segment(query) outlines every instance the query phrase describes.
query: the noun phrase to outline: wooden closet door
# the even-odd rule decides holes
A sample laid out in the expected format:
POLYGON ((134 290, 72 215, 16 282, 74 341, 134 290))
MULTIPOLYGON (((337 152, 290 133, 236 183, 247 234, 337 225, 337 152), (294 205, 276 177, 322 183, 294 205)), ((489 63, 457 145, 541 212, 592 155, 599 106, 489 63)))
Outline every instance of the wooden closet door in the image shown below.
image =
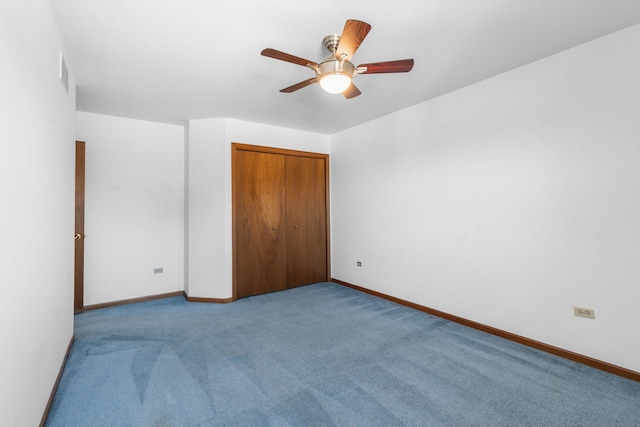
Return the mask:
POLYGON ((286 250, 286 278, 288 288, 325 281, 327 280, 327 236, 325 159, 307 157, 285 156, 285 182, 286 192, 285 196, 286 250))
POLYGON ((237 298, 286 289, 286 243, 284 235, 285 180, 285 157, 281 155, 238 150, 235 157, 236 179, 236 252, 237 298))

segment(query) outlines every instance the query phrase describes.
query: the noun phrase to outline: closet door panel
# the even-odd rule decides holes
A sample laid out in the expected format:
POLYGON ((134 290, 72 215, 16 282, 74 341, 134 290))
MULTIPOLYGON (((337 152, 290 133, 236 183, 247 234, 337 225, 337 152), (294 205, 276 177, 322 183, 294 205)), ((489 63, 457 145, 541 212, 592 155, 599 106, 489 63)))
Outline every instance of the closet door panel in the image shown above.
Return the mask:
POLYGON ((248 151, 238 151, 236 155, 237 180, 236 185, 236 239, 237 250, 236 254, 237 298, 286 289, 286 242, 284 226, 285 188, 285 157, 280 155, 248 151))
POLYGON ((325 159, 306 157, 286 156, 285 163, 285 182, 286 192, 285 196, 286 246, 287 258, 286 265, 287 287, 293 287, 320 282, 327 280, 327 232, 325 159))

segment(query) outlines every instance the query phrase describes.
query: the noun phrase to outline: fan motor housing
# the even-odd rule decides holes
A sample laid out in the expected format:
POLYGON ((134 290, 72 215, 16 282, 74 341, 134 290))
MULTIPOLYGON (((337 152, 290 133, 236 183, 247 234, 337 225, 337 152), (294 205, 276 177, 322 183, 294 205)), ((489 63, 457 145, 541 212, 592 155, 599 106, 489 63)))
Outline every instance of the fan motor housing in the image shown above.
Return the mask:
POLYGON ((320 77, 326 74, 345 74, 351 77, 354 77, 356 73, 356 68, 351 62, 347 61, 340 61, 334 58, 331 58, 326 60, 319 64, 316 70, 318 77, 320 77))

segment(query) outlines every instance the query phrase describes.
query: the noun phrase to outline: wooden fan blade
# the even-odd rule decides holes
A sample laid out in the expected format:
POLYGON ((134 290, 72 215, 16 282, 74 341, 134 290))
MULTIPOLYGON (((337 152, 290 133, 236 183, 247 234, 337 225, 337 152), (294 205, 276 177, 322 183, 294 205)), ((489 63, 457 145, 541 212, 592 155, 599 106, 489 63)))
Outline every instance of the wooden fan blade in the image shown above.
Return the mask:
POLYGON ((298 57, 270 48, 265 48, 261 53, 261 55, 288 62, 307 67, 315 68, 318 64, 313 61, 298 57))
POLYGON ((290 93, 305 87, 309 85, 317 82, 316 76, 307 80, 298 83, 288 87, 280 90, 280 92, 286 93, 290 93))
POLYGON ((336 52, 336 58, 340 60, 343 53, 346 54, 349 61, 351 59, 367 35, 371 28, 369 24, 361 21, 353 20, 347 20, 344 27, 336 52))
POLYGON ((350 99, 360 95, 361 93, 359 89, 352 82, 348 88, 343 92, 343 94, 346 99, 350 99))
POLYGON ((414 59, 405 59, 401 60, 364 64, 362 64, 357 67, 358 69, 366 67, 366 71, 363 71, 362 74, 387 73, 392 73, 409 72, 413 67, 414 63, 414 59))

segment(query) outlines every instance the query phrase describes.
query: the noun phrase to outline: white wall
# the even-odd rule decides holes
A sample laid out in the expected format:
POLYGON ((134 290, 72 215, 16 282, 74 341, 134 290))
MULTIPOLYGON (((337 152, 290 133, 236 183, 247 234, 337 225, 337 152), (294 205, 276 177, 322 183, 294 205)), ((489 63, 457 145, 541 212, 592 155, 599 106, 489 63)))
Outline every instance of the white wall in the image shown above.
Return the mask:
POLYGON ((227 298, 225 276, 226 272, 225 247, 226 210, 225 206, 226 182, 224 133, 225 129, 225 119, 206 119, 189 121, 189 140, 187 144, 189 162, 188 179, 189 183, 188 198, 188 232, 189 256, 187 269, 188 273, 188 295, 192 297, 227 298))
POLYGON ((232 297, 232 228, 231 183, 231 142, 323 153, 329 153, 329 136, 232 119, 206 119, 189 121, 189 194, 188 239, 189 243, 188 288, 190 297, 223 299, 232 297))
POLYGON ((77 139, 86 142, 85 250, 84 303, 88 305, 184 290, 184 127, 87 113, 77 112, 77 139), (154 268, 164 268, 164 274, 154 274, 154 268))
MULTIPOLYGON (((0 426, 33 426, 39 424, 73 332, 74 169, 75 153, 74 131, 75 82, 71 74, 68 96, 58 79, 59 65, 59 52, 63 49, 48 1, 3 1, 0 17, 0 140, 0 194, 3 204, 0 214, 0 283, 1 290, 0 309, 0 426)), ((68 64, 71 72, 74 64, 68 64)))
POLYGON ((640 342, 637 338, 640 265, 640 57, 638 53, 639 25, 333 136, 331 142, 332 170, 332 257, 333 277, 640 372, 640 342), (573 317, 573 305, 595 308, 596 320, 573 317))

